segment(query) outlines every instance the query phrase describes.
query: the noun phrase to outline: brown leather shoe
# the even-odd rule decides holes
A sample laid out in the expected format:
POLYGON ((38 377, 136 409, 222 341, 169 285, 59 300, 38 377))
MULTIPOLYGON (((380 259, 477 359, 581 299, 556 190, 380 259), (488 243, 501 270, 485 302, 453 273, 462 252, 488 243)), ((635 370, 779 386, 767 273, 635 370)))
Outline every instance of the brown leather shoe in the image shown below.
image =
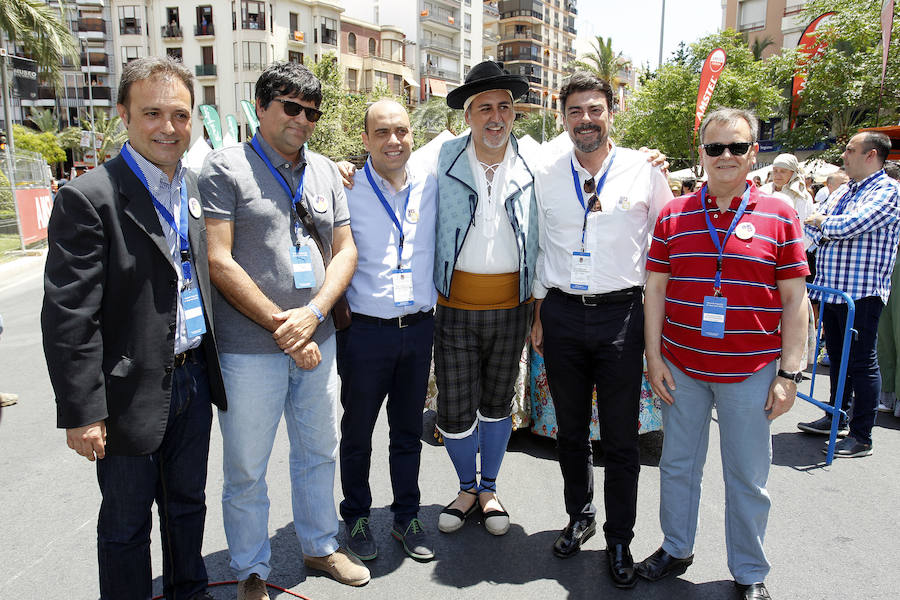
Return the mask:
POLYGON ((309 568, 325 572, 338 582, 352 586, 362 586, 370 581, 370 572, 360 560, 347 553, 345 549, 340 548, 335 552, 325 557, 313 557, 304 555, 304 564, 309 568))
POLYGON ((246 579, 238 582, 238 592, 237 596, 238 600, 269 600, 265 580, 261 579, 258 574, 253 573, 246 579))

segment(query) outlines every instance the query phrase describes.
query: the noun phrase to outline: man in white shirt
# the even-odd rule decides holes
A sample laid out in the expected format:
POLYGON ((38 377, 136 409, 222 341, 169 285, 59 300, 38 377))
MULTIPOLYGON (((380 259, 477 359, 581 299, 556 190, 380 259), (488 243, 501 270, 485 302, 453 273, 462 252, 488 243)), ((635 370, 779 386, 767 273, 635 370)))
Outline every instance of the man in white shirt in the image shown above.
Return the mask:
POLYGON ((533 346, 544 355, 548 379, 558 422, 558 449, 569 523, 554 543, 554 553, 562 559, 574 555, 595 531, 591 450, 589 435, 592 389, 596 384, 602 446, 606 459, 604 503, 606 510, 605 534, 610 573, 617 587, 631 588, 636 581, 629 545, 633 537, 639 468, 638 432, 643 343, 642 290, 649 240, 660 209, 672 196, 664 176, 638 151, 618 147, 608 138, 612 95, 609 84, 586 72, 575 72, 559 92, 566 128, 575 147, 573 151, 534 172, 540 219, 540 240, 534 296, 537 300, 531 336, 533 346))

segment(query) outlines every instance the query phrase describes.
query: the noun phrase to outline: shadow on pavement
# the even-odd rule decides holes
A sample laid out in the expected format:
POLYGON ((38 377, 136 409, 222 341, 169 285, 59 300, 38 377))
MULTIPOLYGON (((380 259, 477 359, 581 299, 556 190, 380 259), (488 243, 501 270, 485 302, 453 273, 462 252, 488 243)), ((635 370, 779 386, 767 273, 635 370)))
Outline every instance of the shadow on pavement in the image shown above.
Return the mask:
POLYGON ((826 467, 825 456, 822 451, 829 439, 825 436, 813 435, 799 431, 779 433, 772 436, 773 458, 771 464, 790 467, 800 471, 806 471, 826 467))

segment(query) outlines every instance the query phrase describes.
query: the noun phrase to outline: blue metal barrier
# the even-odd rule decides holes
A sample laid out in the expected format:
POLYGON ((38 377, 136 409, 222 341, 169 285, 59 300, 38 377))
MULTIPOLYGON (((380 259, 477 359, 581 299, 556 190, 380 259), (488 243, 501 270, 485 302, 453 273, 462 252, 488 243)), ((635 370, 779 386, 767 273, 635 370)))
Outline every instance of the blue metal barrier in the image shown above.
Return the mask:
POLYGON ((826 458, 826 464, 831 465, 833 461, 834 451, 839 423, 842 416, 846 419, 847 413, 842 408, 842 404, 851 339, 857 332, 853 327, 855 315, 855 303, 847 294, 839 290, 807 283, 807 289, 817 291, 823 294, 819 305, 823 307, 828 296, 840 296, 848 307, 846 324, 844 330, 842 349, 834 407, 814 399, 814 391, 819 352, 822 341, 822 312, 821 307, 816 327, 816 344, 812 370, 809 395, 797 392, 798 397, 822 409, 832 416, 832 421, 826 458))

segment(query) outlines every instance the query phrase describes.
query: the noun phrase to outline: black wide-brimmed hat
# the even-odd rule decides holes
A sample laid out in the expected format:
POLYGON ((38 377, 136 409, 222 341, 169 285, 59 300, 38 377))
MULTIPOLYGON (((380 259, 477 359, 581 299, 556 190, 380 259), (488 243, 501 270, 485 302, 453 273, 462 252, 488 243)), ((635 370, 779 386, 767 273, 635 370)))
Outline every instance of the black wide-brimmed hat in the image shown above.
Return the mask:
POLYGON ((509 90, 514 100, 526 93, 529 86, 527 79, 519 75, 512 75, 503 68, 501 64, 493 61, 484 61, 472 67, 465 79, 465 84, 448 93, 446 100, 449 107, 455 109, 462 109, 466 100, 470 97, 486 91, 495 90, 509 90))

